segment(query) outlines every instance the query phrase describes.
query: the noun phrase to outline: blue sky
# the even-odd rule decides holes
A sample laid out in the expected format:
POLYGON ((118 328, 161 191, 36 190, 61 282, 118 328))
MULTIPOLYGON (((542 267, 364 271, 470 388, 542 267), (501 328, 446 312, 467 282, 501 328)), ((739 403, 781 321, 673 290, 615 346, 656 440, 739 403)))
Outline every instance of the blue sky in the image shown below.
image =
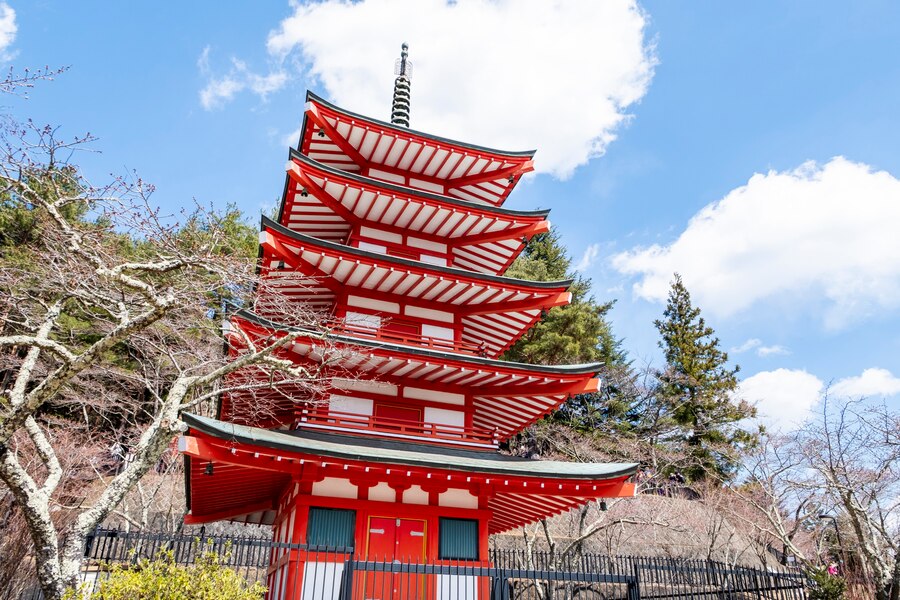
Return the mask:
POLYGON ((281 190, 288 142, 300 123, 307 87, 349 108, 382 118, 388 116, 393 63, 401 41, 408 41, 414 65, 412 127, 511 150, 538 148, 538 174, 521 185, 506 205, 515 208, 549 207, 574 260, 592 280, 597 299, 619 299, 611 320, 637 362, 659 363, 654 327, 671 273, 678 270, 745 377, 744 393, 777 419, 799 419, 831 382, 837 394, 884 396, 896 407, 900 400, 900 168, 900 3, 886 1, 741 3, 615 0, 553 4, 534 0, 491 2, 484 0, 291 4, 286 2, 153 4, 8 0, 0 6, 0 45, 4 62, 15 67, 70 66, 67 73, 33 90, 29 99, 4 98, 6 112, 60 126, 63 137, 90 131, 99 138, 95 152, 78 158, 94 180, 132 168, 159 187, 155 200, 171 212, 194 199, 221 206, 233 202, 252 215, 274 204, 281 190))

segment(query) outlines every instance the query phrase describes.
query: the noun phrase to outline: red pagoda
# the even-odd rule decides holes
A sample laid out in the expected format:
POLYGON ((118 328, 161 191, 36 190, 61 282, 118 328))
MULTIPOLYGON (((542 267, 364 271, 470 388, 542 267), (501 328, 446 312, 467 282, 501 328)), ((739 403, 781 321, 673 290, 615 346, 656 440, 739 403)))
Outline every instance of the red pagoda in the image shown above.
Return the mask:
MULTIPOLYGON (((510 530, 598 499, 633 495, 634 464, 594 464, 528 460, 499 453, 498 446, 576 395, 598 390, 598 364, 551 366, 511 363, 498 358, 551 308, 570 302, 569 281, 532 282, 502 276, 532 236, 548 231, 547 211, 514 211, 501 207, 520 178, 532 168, 533 152, 504 152, 450 140, 409 129, 409 66, 405 45, 398 66, 391 123, 348 112, 308 92, 300 143, 290 152, 285 190, 276 221, 263 217, 260 239, 260 278, 290 277, 291 285, 280 291, 297 305, 326 312, 336 325, 325 334, 276 322, 266 311, 266 292, 258 292, 254 309, 235 312, 229 326, 246 340, 289 331, 297 337, 283 355, 300 364, 317 364, 323 343, 348 350, 329 380, 325 397, 295 397, 275 403, 263 421, 250 417, 259 395, 223 394, 217 419, 184 414, 189 430, 179 443, 186 458, 187 524, 224 520, 272 525, 276 542, 297 545, 297 550, 273 553, 268 584, 270 599, 335 598, 342 562, 330 559, 330 579, 310 576, 313 558, 304 548, 339 547, 356 556, 432 564, 450 560, 485 564, 489 535, 510 530)), ((423 587, 403 597, 437 597, 423 587)), ((364 597, 402 597, 364 593, 364 597)))

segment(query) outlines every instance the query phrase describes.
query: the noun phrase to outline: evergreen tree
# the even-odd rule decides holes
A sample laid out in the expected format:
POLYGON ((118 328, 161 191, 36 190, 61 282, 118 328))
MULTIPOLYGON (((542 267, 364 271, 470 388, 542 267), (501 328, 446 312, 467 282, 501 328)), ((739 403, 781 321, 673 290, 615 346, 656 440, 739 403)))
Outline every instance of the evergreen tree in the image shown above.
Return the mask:
POLYGON ((680 439, 675 440, 692 459, 685 475, 692 480, 704 479, 712 475, 726 478, 733 475, 736 465, 736 454, 741 447, 754 443, 757 437, 755 433, 742 428, 741 421, 755 416, 755 409, 749 404, 733 397, 738 385, 737 373, 740 367, 728 368, 728 354, 721 350, 713 328, 706 324, 699 309, 692 304, 690 295, 680 276, 676 274, 669 295, 663 319, 653 322, 662 337, 658 345, 664 350, 666 368, 658 374, 657 401, 670 421, 678 428, 680 439))
POLYGON ((582 430, 593 430, 604 420, 610 417, 619 418, 627 411, 628 403, 622 400, 617 382, 630 373, 630 362, 620 340, 615 338, 607 316, 615 301, 600 303, 590 296, 590 280, 572 271, 570 259, 560 242, 559 233, 555 230, 534 237, 520 256, 506 272, 507 276, 536 281, 575 279, 569 289, 572 294, 572 301, 569 305, 551 308, 503 357, 507 360, 536 364, 556 364, 602 362, 601 377, 604 389, 599 393, 581 395, 567 402, 556 414, 556 418, 582 430))

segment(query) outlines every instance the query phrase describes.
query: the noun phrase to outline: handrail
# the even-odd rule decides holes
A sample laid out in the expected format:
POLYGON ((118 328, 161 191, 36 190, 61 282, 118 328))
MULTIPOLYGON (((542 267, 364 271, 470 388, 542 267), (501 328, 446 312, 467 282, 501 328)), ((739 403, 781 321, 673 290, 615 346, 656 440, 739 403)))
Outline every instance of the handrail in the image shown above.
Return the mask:
POLYGON ((440 351, 459 352, 483 357, 487 357, 487 347, 485 343, 477 344, 468 342, 451 340, 418 334, 412 335, 393 332, 380 328, 342 323, 332 323, 329 328, 336 333, 344 333, 384 341, 408 345, 423 346, 440 351))
POLYGON ((379 436, 405 438, 412 437, 428 440, 433 440, 449 444, 496 448, 499 443, 499 431, 473 426, 460 426, 421 422, 414 422, 375 416, 313 408, 303 408, 299 414, 299 426, 348 430, 364 432, 379 436))

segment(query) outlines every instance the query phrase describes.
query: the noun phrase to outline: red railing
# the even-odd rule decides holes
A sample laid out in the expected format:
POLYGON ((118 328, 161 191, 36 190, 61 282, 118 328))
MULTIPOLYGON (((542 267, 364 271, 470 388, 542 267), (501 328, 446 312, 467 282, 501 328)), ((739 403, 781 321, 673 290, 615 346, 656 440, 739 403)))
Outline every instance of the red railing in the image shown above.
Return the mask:
POLYGON ((443 444, 495 448, 499 442, 499 435, 497 431, 483 428, 416 422, 335 411, 330 411, 325 408, 306 408, 298 413, 298 427, 339 431, 363 432, 374 436, 393 438, 402 440, 413 439, 419 441, 429 441, 443 444))
POLYGON ((384 329, 344 323, 335 323, 330 326, 331 331, 338 334, 344 334, 355 337, 416 346, 421 346, 445 352, 459 352, 483 357, 487 357, 487 346, 483 343, 477 344, 440 338, 418 334, 406 334, 389 331, 384 329))

